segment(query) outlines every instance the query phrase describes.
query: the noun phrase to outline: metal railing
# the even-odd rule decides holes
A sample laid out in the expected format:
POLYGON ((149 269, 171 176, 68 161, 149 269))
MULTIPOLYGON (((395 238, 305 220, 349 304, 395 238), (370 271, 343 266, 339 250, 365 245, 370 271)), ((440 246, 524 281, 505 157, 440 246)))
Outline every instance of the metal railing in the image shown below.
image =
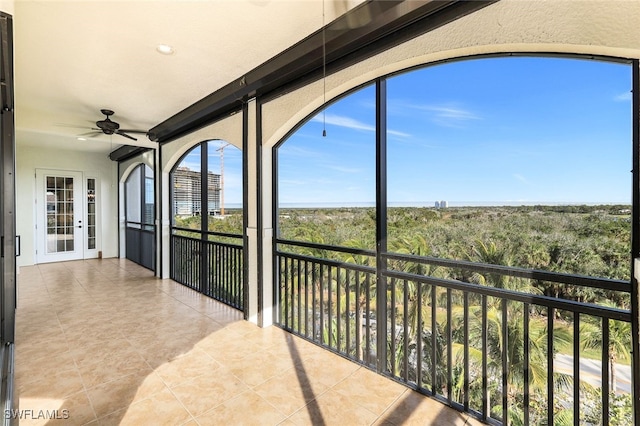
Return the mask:
POLYGON ((175 235, 176 230, 185 233, 201 235, 198 230, 177 228, 173 228, 174 232, 171 237, 171 279, 199 292, 240 310, 244 310, 244 257, 242 244, 234 244, 229 242, 213 241, 211 238, 231 240, 242 240, 242 235, 211 232, 204 233, 209 239, 187 235, 175 235))
POLYGON ((613 390, 620 380, 611 381, 617 365, 610 369, 609 362, 615 358, 617 331, 628 328, 630 337, 630 311, 544 295, 531 284, 552 283, 569 286, 584 286, 608 292, 630 293, 629 282, 487 264, 387 253, 382 256, 387 267, 377 270, 373 251, 277 240, 276 253, 276 275, 278 295, 278 323, 282 327, 407 385, 490 424, 608 424, 613 399, 632 388, 613 390), (411 273, 414 264, 431 265, 512 279, 509 289, 430 275, 426 272, 411 273), (376 300, 377 285, 385 286, 386 301, 376 300), (386 353, 376 354, 378 339, 383 337, 386 353), (586 371, 589 365, 601 365, 600 371, 586 371), (386 323, 377 323, 376 318, 386 318, 386 323), (600 364, 588 358, 600 357, 600 364))

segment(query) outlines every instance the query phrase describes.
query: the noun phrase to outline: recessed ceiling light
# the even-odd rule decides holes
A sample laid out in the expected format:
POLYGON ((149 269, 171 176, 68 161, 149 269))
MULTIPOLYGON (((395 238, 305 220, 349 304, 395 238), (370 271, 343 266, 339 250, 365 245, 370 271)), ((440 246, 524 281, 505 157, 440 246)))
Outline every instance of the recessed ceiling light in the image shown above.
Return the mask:
POLYGON ((163 44, 159 44, 156 48, 156 50, 160 53, 164 55, 171 55, 175 53, 175 51, 173 47, 169 45, 163 44))
POLYGON ((81 137, 77 137, 77 140, 81 141, 85 141, 88 139, 81 137))

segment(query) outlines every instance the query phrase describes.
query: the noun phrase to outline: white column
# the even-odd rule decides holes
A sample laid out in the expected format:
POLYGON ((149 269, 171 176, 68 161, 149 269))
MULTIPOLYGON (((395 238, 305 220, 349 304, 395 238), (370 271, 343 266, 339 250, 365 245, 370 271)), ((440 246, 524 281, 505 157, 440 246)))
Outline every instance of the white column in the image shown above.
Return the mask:
POLYGON ((258 178, 257 169, 257 137, 256 128, 257 124, 256 115, 256 101, 253 99, 248 102, 247 111, 248 116, 247 119, 248 124, 247 133, 247 177, 248 181, 247 185, 248 197, 247 206, 244 206, 247 217, 247 227, 246 231, 248 243, 247 251, 248 255, 248 273, 247 282, 249 295, 247 308, 248 316, 248 320, 253 323, 258 324, 259 315, 258 310, 258 220, 257 211, 258 213, 257 197, 258 178))
POLYGON ((263 270, 262 275, 263 279, 262 304, 263 309, 262 318, 262 326, 264 327, 272 325, 274 320, 273 303, 273 243, 272 210, 273 201, 272 192, 272 149, 263 147, 262 154, 262 223, 263 227, 262 238, 262 264, 263 270))
POLYGON ((248 312, 248 320, 263 327, 271 326, 274 320, 273 307, 273 259, 272 246, 273 240, 272 217, 272 160, 271 149, 263 147, 261 151, 261 170, 258 170, 258 136, 257 128, 260 124, 257 120, 257 105, 255 99, 248 102, 248 154, 248 204, 246 212, 248 223, 247 235, 248 239, 248 266, 249 274, 248 281, 249 289, 248 312), (262 229, 258 228, 258 216, 260 212, 262 229), (262 205, 258 206, 258 192, 259 190, 262 205), (262 283, 257 282, 260 275, 262 279, 262 283), (259 242, 260 242, 263 250, 259 251, 259 242), (259 307, 263 308, 261 313, 259 307))

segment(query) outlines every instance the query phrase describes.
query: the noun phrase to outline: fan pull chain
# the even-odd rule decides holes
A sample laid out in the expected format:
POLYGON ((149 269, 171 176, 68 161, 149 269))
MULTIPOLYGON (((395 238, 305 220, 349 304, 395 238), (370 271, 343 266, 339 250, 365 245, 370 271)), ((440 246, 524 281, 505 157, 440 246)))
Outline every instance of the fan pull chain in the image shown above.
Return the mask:
POLYGON ((326 46, 325 23, 325 0, 322 0, 322 31, 323 67, 323 129, 322 136, 326 138, 326 46))

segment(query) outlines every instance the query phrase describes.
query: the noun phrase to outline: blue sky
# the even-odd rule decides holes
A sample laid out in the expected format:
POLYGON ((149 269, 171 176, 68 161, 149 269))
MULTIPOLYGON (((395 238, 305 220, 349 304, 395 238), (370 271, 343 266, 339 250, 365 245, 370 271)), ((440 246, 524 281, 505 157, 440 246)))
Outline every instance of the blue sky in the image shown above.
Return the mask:
MULTIPOLYGON (((431 205, 436 200, 447 200, 451 205, 557 203, 631 203, 631 69, 629 65, 583 60, 550 58, 506 57, 461 61, 423 68, 388 78, 388 198, 391 205, 431 205)), ((375 197, 375 93, 373 86, 368 86, 334 103, 300 127, 279 149, 279 200, 282 205, 357 205, 374 203, 375 197), (323 121, 328 135, 322 138, 323 121)))

